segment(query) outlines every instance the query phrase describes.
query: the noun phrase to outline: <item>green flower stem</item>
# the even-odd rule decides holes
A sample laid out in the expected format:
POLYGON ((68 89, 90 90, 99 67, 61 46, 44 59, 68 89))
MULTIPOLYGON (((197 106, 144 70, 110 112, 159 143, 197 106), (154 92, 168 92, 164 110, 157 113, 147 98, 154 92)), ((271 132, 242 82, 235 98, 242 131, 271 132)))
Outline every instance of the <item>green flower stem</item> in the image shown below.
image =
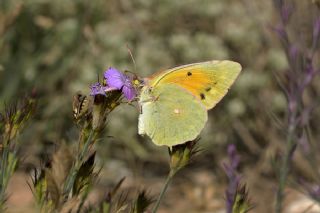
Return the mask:
POLYGON ((5 146, 2 153, 1 164, 1 175, 0 192, 0 203, 3 203, 5 199, 6 182, 7 176, 6 178, 7 172, 7 163, 8 155, 8 151, 6 147, 5 146))
POLYGON ((162 200, 165 193, 170 183, 177 171, 178 170, 175 170, 171 169, 167 177, 164 185, 160 194, 154 207, 152 211, 152 213, 156 213, 162 200))
POLYGON ((284 190, 286 186, 287 178, 289 173, 292 154, 296 146, 296 142, 294 138, 296 126, 293 124, 289 126, 289 129, 287 138, 287 142, 286 146, 285 155, 282 160, 282 163, 280 169, 279 179, 278 188, 276 196, 275 212, 277 213, 281 213, 282 209, 282 206, 284 198, 284 190))
POLYGON ((14 150, 10 151, 9 142, 10 141, 6 142, 5 141, 0 158, 0 163, 1 161, 0 168, 0 211, 1 211, 3 207, 7 197, 6 196, 6 191, 9 181, 13 174, 17 166, 18 159, 16 155, 17 151, 18 150, 14 150))
POLYGON ((67 194, 73 193, 72 191, 75 180, 79 169, 82 163, 83 159, 86 155, 88 153, 90 142, 91 144, 93 134, 93 130, 91 130, 89 135, 84 145, 79 151, 79 153, 73 166, 66 180, 65 188, 64 189, 64 193, 67 194))

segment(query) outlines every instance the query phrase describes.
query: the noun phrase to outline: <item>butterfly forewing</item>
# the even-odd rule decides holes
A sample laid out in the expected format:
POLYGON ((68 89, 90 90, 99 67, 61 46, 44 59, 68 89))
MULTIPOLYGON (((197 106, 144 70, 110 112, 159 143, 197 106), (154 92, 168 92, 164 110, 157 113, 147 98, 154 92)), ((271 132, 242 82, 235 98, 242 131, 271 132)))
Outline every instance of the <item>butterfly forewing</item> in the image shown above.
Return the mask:
POLYGON ((184 88, 191 93, 203 103, 207 109, 213 108, 224 96, 239 74, 241 70, 241 65, 236 62, 226 60, 222 61, 211 61, 205 62, 186 65, 175 68, 165 71, 161 74, 150 79, 150 85, 154 87, 158 85, 172 83, 184 88))

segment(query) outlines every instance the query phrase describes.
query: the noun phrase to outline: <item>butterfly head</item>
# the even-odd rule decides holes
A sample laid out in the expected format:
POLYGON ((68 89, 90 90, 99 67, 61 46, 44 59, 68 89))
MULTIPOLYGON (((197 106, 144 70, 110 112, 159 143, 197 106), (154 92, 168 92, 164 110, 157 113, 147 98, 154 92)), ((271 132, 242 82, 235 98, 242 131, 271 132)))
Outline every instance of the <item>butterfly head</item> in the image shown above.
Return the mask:
POLYGON ((144 85, 144 79, 141 78, 136 75, 134 75, 132 79, 132 84, 136 89, 141 90, 144 85))

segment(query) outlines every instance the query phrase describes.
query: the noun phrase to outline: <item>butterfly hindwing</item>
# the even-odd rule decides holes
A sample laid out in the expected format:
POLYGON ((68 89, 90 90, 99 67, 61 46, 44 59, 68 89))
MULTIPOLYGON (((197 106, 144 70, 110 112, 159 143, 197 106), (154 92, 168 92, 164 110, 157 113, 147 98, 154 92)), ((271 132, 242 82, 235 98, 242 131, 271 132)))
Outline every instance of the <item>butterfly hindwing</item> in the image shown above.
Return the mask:
POLYGON ((203 104, 201 104, 197 98, 186 90, 174 84, 170 84, 168 85, 159 85, 151 90, 146 87, 142 90, 140 99, 141 109, 141 113, 139 117, 139 134, 147 134, 152 139, 155 144, 171 146, 183 143, 187 141, 194 140, 202 130, 207 120, 207 111, 203 104))

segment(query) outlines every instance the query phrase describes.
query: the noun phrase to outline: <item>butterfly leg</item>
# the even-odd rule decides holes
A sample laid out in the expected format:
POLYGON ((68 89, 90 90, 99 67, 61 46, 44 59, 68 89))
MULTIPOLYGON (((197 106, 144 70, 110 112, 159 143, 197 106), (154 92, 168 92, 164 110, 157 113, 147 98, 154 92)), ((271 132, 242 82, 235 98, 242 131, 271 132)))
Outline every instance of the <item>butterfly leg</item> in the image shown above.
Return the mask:
POLYGON ((158 101, 160 96, 160 95, 156 96, 153 96, 148 99, 142 101, 141 103, 145 103, 158 101))
POLYGON ((160 96, 158 95, 159 96, 154 97, 156 96, 153 96, 148 99, 138 102, 140 110, 140 114, 143 114, 143 110, 142 107, 143 109, 143 104, 148 104, 149 102, 149 104, 154 102, 158 100, 160 96))

